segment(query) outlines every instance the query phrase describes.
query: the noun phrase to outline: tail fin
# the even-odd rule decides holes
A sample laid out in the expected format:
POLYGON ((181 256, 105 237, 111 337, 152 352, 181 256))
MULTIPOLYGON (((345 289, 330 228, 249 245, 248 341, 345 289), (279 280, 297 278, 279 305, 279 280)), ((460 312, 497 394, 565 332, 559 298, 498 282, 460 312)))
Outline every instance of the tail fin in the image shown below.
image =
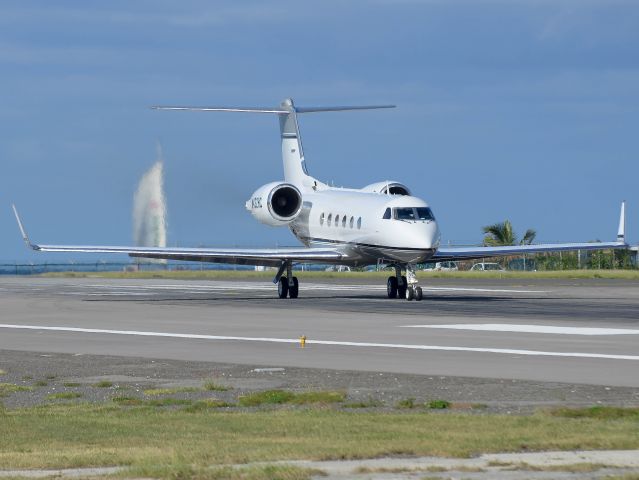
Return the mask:
POLYGON ((284 173, 284 181, 297 186, 305 186, 305 180, 310 178, 307 172, 297 118, 297 114, 306 113, 373 109, 394 108, 395 105, 358 106, 314 107, 295 107, 292 99, 287 98, 277 108, 247 107, 197 107, 175 106, 154 106, 150 108, 161 110, 219 111, 228 112, 273 113, 279 115, 282 144, 282 150, 284 173))

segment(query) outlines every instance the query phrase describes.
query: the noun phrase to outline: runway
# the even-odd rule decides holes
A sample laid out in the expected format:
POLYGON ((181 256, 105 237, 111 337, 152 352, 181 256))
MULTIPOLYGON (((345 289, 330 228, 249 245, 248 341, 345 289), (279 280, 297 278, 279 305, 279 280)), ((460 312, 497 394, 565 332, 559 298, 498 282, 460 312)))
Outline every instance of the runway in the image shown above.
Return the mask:
POLYGON ((385 286, 373 283, 358 285, 350 280, 326 282, 302 281, 299 300, 277 300, 274 286, 268 282, 244 282, 156 280, 58 279, 19 277, 0 278, 0 349, 205 361, 267 366, 279 366, 560 382, 639 387, 639 284, 635 282, 592 280, 470 280, 434 279, 423 283, 425 298, 421 303, 385 299, 385 286), (300 347, 299 336, 307 337, 305 349, 300 347))

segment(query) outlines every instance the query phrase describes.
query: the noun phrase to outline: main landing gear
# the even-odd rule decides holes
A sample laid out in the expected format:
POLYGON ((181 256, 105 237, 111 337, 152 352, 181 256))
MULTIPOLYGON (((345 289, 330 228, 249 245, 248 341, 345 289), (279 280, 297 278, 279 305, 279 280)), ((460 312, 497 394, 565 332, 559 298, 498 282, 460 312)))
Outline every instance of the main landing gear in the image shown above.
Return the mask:
POLYGON ((278 295, 281 300, 288 297, 292 299, 298 298, 299 288, 298 278, 292 275, 292 264, 289 262, 283 262, 273 281, 278 284, 278 295), (285 270, 287 275, 283 275, 285 270))
POLYGON ((387 294, 389 298, 403 298, 410 301, 412 300, 421 301, 423 297, 422 288, 417 285, 417 279, 412 265, 408 264, 406 267, 406 276, 401 275, 401 265, 395 265, 395 269, 396 275, 388 277, 387 284, 387 294))

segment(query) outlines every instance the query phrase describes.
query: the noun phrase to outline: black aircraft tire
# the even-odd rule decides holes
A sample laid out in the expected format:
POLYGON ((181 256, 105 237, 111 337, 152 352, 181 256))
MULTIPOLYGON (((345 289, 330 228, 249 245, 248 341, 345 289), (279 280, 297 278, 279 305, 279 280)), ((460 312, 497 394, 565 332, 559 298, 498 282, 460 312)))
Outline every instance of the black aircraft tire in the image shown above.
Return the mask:
POLYGON ((388 298, 392 299, 397 298, 398 291, 397 278, 393 276, 389 276, 387 282, 387 292, 388 298))
POLYGON ((421 287, 420 286, 416 286, 418 287, 415 287, 415 300, 417 301, 421 301, 423 298, 423 292, 421 287))
POLYGON ((288 280, 286 276, 282 276, 279 281, 278 284, 278 295, 280 299, 282 299, 287 298, 287 297, 289 290, 288 284, 288 280))
POLYGON ((288 288, 289 292, 289 298, 293 299, 298 298, 299 288, 299 283, 297 277, 293 276, 295 277, 292 277, 293 281, 293 286, 289 286, 288 288))
POLYGON ((409 286, 406 291, 406 292, 405 296, 406 300, 411 301, 415 298, 415 292, 413 287, 411 286, 409 286))

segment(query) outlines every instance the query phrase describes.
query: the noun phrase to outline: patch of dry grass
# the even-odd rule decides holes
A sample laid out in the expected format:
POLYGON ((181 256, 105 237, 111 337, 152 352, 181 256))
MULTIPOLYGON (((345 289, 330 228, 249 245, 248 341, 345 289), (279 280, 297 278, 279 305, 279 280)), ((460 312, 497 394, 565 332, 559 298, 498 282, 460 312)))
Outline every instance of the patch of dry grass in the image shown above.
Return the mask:
POLYGON ((262 411, 223 410, 212 408, 190 411, 172 408, 123 408, 115 402, 103 405, 87 404, 50 405, 39 407, 4 411, 0 425, 0 468, 21 468, 164 464, 169 459, 180 459, 187 464, 198 466, 296 459, 370 458, 391 455, 424 455, 465 457, 484 452, 595 449, 639 449, 639 423, 633 417, 611 420, 595 418, 573 419, 540 415, 516 417, 504 415, 475 415, 452 412, 446 415, 434 415, 425 413, 353 411, 326 409, 281 409, 262 411))

